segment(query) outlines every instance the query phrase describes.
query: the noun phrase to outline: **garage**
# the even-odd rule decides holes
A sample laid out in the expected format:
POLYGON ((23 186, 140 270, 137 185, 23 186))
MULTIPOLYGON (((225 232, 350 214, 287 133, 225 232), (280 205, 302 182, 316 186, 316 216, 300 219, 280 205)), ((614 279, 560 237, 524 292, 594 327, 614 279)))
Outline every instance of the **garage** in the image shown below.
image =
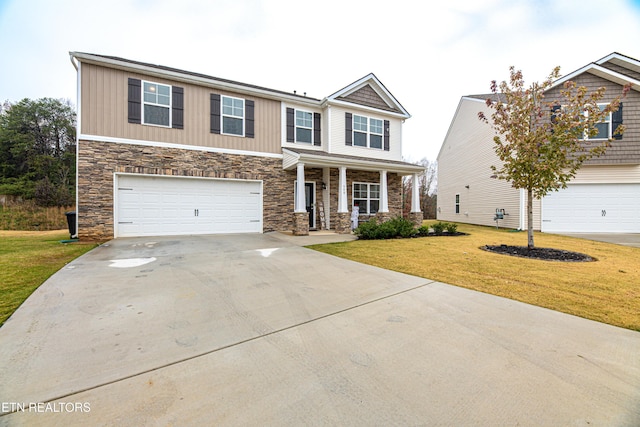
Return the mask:
POLYGON ((560 232, 593 233, 601 232, 640 233, 640 184, 571 184, 568 188, 550 194, 544 197, 542 205, 542 232, 560 232))
POLYGON ((198 178, 184 178, 142 175, 127 175, 121 174, 115 176, 115 237, 210 234, 227 233, 245 233, 262 232, 262 182, 256 181, 198 178))

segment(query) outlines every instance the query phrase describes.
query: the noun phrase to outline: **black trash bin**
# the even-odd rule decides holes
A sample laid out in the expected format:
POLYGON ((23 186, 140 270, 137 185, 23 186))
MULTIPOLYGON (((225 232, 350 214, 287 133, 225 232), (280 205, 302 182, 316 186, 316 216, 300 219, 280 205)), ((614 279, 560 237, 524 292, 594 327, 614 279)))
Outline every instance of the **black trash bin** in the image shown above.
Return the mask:
POLYGON ((70 212, 66 212, 65 214, 67 219, 69 234, 70 232, 70 238, 73 239, 77 238, 76 227, 76 214, 75 210, 70 212))

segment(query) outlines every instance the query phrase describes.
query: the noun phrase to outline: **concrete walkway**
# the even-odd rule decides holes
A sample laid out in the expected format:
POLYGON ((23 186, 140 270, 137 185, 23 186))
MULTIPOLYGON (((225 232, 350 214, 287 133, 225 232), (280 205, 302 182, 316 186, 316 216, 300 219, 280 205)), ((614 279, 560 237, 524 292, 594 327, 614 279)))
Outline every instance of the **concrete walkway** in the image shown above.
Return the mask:
POLYGON ((141 425, 282 425, 603 426, 640 426, 640 333, 630 331, 485 294, 352 262, 303 248, 278 234, 119 239, 105 244, 67 265, 40 287, 0 329, 0 425, 22 426, 141 425))

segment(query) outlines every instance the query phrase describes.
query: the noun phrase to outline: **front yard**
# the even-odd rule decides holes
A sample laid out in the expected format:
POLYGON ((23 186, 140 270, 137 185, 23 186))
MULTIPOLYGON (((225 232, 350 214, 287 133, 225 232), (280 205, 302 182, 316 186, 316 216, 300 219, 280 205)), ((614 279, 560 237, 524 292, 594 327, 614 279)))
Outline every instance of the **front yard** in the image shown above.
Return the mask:
POLYGON ((535 233, 536 246, 560 249, 588 254, 598 260, 594 262, 556 262, 526 259, 492 253, 479 249, 485 245, 527 245, 527 233, 463 224, 459 224, 458 231, 469 234, 465 236, 383 240, 358 240, 352 242, 310 246, 316 250, 352 260, 504 297, 633 330, 640 331, 640 249, 549 234, 535 233))

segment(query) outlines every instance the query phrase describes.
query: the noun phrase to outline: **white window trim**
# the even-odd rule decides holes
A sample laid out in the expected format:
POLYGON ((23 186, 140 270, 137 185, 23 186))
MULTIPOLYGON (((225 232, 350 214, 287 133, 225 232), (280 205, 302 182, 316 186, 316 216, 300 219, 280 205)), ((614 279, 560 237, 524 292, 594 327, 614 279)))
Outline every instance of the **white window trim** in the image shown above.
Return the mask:
POLYGON ((244 137, 246 132, 246 100, 243 98, 234 97, 225 95, 221 95, 220 104, 220 134, 240 137, 244 137), (224 114, 224 100, 225 98, 242 101, 242 117, 234 115, 224 114), (224 117, 228 117, 242 120, 242 134, 228 133, 224 132, 224 117))
POLYGON ((379 188, 379 192, 383 191, 379 182, 355 182, 355 180, 352 184, 352 200, 351 207, 353 208, 355 205, 355 200, 366 200, 367 206, 367 213, 360 212, 361 215, 367 215, 372 216, 378 213, 371 213, 369 208, 370 206, 370 201, 374 200, 378 200, 378 212, 381 207, 381 197, 375 198, 371 198, 371 185, 376 185, 381 188, 379 188), (360 197, 356 198, 355 195, 355 185, 367 185, 367 197, 365 198, 360 197))
POLYGON ((306 110, 298 109, 294 109, 294 142, 297 143, 313 145, 314 141, 313 142, 314 136, 314 116, 313 112, 306 110), (298 126, 297 119, 297 115, 298 111, 312 115, 311 116, 311 127, 298 126), (311 141, 307 142, 308 141, 299 141, 298 138, 297 128, 305 129, 309 129, 311 132, 311 141))
POLYGON ((141 124, 149 126, 153 126, 165 128, 172 128, 172 108, 173 102, 172 97, 173 93, 172 86, 166 84, 145 80, 141 80, 141 102, 141 124), (164 86, 169 87, 169 105, 159 104, 145 101, 144 93, 145 84, 151 84, 159 86, 164 86), (152 123, 147 123, 145 120, 145 105, 150 105, 158 107, 167 108, 169 112, 168 116, 169 118, 169 125, 164 125, 152 123))
POLYGON ((352 114, 352 146, 360 148, 365 148, 377 150, 384 150, 384 120, 374 117, 366 116, 358 114, 352 114), (366 119, 367 128, 366 132, 359 130, 355 130, 355 120, 356 116, 366 119), (356 145, 355 141, 356 137, 355 136, 356 132, 366 134, 366 146, 356 145), (371 127, 372 129, 371 122, 372 120, 376 120, 382 122, 382 133, 372 132, 371 127), (371 135, 381 136, 381 145, 379 148, 375 147, 371 147, 371 135))
POLYGON ((459 194, 455 194, 454 213, 456 214, 460 214, 460 194, 458 193, 459 194))
MULTIPOLYGON (((612 114, 610 111, 605 121, 599 123, 607 123, 608 125, 608 129, 607 136, 605 137, 598 137, 590 138, 586 134, 584 140, 606 140, 611 138, 612 136, 612 114)), ((599 102, 598 107, 605 107, 610 104, 606 103, 600 103, 599 102)), ((588 111, 585 111, 585 116, 588 116, 588 111)))

